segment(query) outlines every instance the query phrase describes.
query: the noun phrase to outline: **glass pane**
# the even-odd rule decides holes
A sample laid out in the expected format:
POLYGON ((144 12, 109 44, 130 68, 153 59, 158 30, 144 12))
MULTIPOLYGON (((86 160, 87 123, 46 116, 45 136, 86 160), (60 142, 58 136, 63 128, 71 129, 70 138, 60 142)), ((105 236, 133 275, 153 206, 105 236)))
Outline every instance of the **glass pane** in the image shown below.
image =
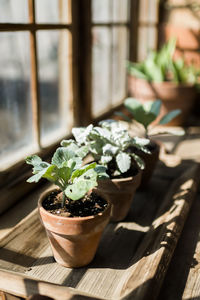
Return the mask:
POLYGON ((70 9, 70 0, 36 0, 35 4, 36 6, 36 21, 39 23, 68 23, 71 21, 70 16, 71 13, 69 7, 70 9))
POLYGON ((138 49, 138 60, 141 61, 145 59, 149 51, 149 50, 154 49, 154 50, 156 49, 157 41, 157 31, 155 27, 140 27, 139 30, 138 49))
POLYGON ((113 0, 113 21, 118 22, 127 22, 129 18, 129 0, 113 0))
POLYGON ((26 0, 0 0, 0 22, 3 23, 27 23, 28 21, 28 1, 26 0))
POLYGON ((70 49, 71 41, 70 33, 61 29, 60 31, 41 31, 37 33, 38 43, 38 51, 40 87, 41 118, 41 140, 43 147, 58 139, 69 132, 72 120, 71 119, 70 109, 71 97, 70 79, 71 63, 71 53, 70 49))
POLYGON ((128 42, 127 29, 122 27, 118 28, 113 29, 113 43, 112 52, 113 56, 112 61, 112 102, 113 105, 119 104, 126 95, 126 70, 125 63, 127 58, 128 42))
POLYGON ((158 7, 159 1, 155 0, 140 0, 140 7, 139 20, 142 22, 157 22, 158 20, 158 7))
POLYGON ((92 56, 93 54, 92 63, 92 77, 93 81, 92 96, 93 102, 92 111, 94 116, 98 116, 105 111, 110 107, 111 95, 111 80, 110 76, 111 68, 111 58, 112 60, 111 51, 111 47, 112 39, 111 30, 103 27, 99 28, 94 26, 93 31, 93 41, 92 56))
POLYGON ((93 0, 92 3, 92 14, 93 18, 92 18, 94 22, 111 22, 112 20, 112 0, 93 0))
POLYGON ((13 33, 5 32, 0 34, 0 41, 1 45, 0 50, 0 125, 0 135, 1 139, 0 148, 0 158, 1 164, 9 162, 9 163, 22 153, 24 149, 29 146, 33 148, 32 116, 30 93, 30 68, 29 45, 30 44, 29 37, 29 33, 25 32, 17 32, 13 33))

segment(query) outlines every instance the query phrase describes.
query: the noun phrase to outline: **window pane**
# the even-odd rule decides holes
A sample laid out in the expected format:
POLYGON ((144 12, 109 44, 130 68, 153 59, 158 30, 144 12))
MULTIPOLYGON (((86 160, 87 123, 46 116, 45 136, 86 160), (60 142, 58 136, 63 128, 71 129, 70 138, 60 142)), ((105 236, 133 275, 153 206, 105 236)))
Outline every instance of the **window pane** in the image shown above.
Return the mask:
POLYGON ((149 50, 156 49, 157 41, 157 31, 155 27, 140 27, 139 30, 138 49, 138 60, 140 61, 145 59, 147 54, 148 54, 149 50))
POLYGON ((129 0, 113 0, 113 21, 118 22, 124 22, 128 21, 129 16, 128 11, 129 13, 129 0))
POLYGON ((92 77, 93 81, 92 96, 93 102, 92 111, 94 116, 98 116, 105 111, 110 107, 111 95, 111 80, 110 76, 111 68, 111 58, 112 60, 111 51, 112 34, 111 29, 94 27, 93 30, 93 44, 92 53, 93 57, 92 62, 92 77))
POLYGON ((41 114, 41 140, 43 147, 62 137, 69 132, 72 120, 71 121, 70 106, 71 100, 70 75, 71 65, 70 36, 68 32, 63 30, 58 31, 41 31, 37 33, 38 43, 39 75, 40 81, 40 92, 41 114))
POLYGON ((26 0, 0 0, 0 22, 3 23, 24 23, 28 22, 28 1, 26 0))
POLYGON ((1 45, 0 50, 0 100, 0 135, 1 139, 0 148, 0 154, 1 168, 3 163, 12 162, 18 158, 22 158, 25 153, 21 154, 26 147, 33 147, 32 119, 32 115, 30 93, 30 68, 29 45, 29 34, 26 32, 18 32, 12 33, 8 32, 0 33, 0 41, 1 45))
POLYGON ((35 5, 36 3, 36 21, 39 23, 68 23, 71 21, 70 18, 70 0, 36 0, 35 5))
POLYGON ((140 7, 139 20, 142 22, 157 22, 158 20, 158 7, 159 1, 153 0, 140 0, 139 5, 140 3, 140 7))
POLYGON ((111 22, 112 20, 112 0, 93 0, 92 3, 92 11, 93 21, 96 22, 111 22))
POLYGON ((125 64, 127 57, 128 44, 127 29, 122 27, 117 28, 113 29, 113 46, 112 51, 113 55, 112 62, 112 102, 113 105, 119 104, 126 95, 126 71, 125 64))

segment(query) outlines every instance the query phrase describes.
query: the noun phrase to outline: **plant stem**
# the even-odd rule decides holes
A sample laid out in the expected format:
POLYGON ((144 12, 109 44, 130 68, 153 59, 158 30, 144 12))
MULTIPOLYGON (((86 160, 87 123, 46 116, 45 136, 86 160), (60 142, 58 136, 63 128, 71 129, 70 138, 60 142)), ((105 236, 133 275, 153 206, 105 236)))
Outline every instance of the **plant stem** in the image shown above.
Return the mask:
POLYGON ((62 202, 61 207, 64 208, 66 199, 66 196, 63 190, 62 198, 62 202))

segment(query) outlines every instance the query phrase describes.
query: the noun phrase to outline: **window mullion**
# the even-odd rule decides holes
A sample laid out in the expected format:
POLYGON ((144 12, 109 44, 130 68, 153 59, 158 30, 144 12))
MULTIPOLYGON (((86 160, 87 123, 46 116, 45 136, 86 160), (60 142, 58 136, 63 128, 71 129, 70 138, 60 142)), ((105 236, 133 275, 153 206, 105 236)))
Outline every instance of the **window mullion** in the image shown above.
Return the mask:
MULTIPOLYGON (((36 143, 39 148, 41 148, 40 127, 40 98, 39 89, 38 70, 37 49, 36 31, 35 31, 33 26, 33 28, 30 32, 30 47, 31 67, 31 94, 32 104, 33 122, 33 126, 34 138, 36 143)), ((35 0, 29 0, 29 20, 31 24, 35 24, 35 0)))

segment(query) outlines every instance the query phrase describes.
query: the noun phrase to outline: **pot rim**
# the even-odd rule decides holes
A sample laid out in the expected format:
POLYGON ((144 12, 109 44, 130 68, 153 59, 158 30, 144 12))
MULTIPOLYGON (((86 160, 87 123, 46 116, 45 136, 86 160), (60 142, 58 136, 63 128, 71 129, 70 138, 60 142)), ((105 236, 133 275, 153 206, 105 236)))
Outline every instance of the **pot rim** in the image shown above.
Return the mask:
POLYGON ((160 86, 160 85, 164 85, 172 87, 182 87, 191 88, 195 88, 195 84, 193 83, 185 82, 187 83, 178 83, 171 81, 165 81, 159 82, 149 81, 145 79, 141 78, 131 75, 128 75, 131 77, 139 81, 147 83, 151 85, 160 86))
POLYGON ((131 181, 136 178, 140 176, 140 174, 144 171, 138 168, 138 173, 136 175, 123 178, 113 178, 112 180, 112 178, 101 180, 107 182, 113 181, 111 182, 126 182, 131 181))
POLYGON ((108 204, 106 208, 101 212, 95 215, 88 216, 82 217, 68 217, 55 215, 49 212, 42 206, 42 201, 43 203, 44 199, 50 192, 58 190, 61 191, 59 188, 55 187, 50 187, 52 188, 49 188, 42 193, 41 194, 38 201, 38 206, 39 212, 41 209, 43 213, 51 217, 52 218, 57 219, 70 220, 70 222, 77 222, 79 219, 81 222, 85 220, 90 220, 99 217, 103 216, 109 210, 111 206, 109 202, 105 199, 104 199, 107 203, 108 204))

